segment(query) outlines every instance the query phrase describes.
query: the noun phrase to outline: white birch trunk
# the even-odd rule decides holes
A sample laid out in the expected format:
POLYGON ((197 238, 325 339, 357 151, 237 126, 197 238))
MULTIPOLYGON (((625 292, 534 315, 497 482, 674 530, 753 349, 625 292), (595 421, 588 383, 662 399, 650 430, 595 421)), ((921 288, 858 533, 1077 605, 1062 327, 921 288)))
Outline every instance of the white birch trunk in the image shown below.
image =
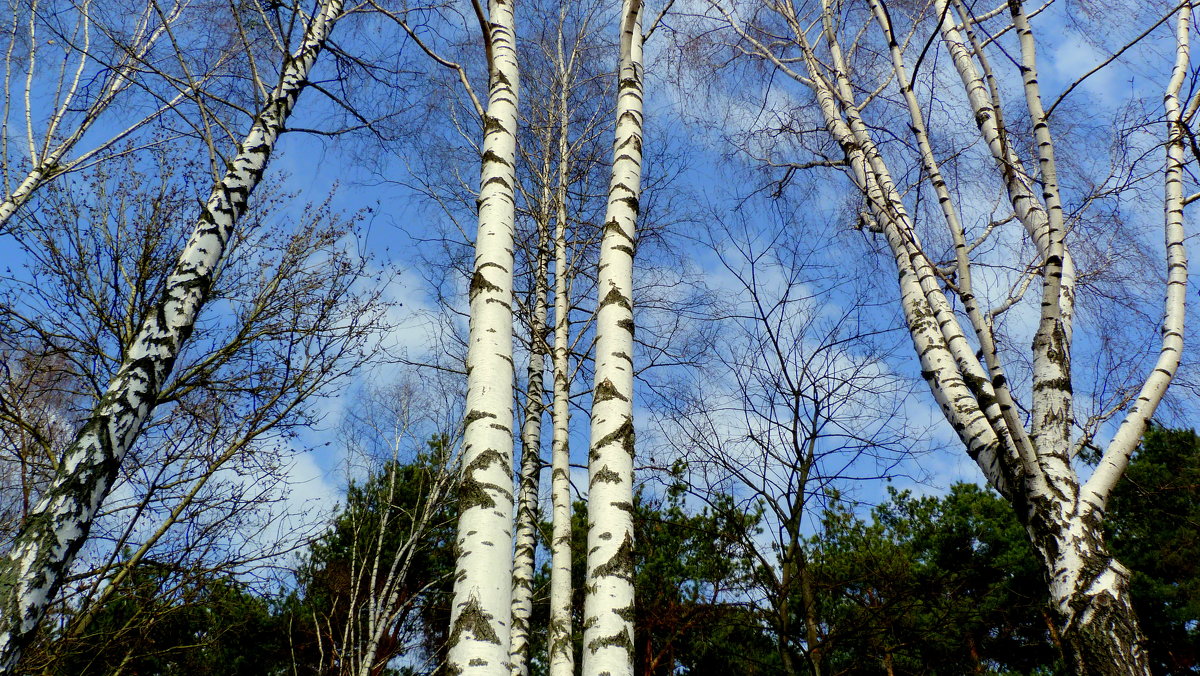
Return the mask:
MULTIPOLYGON (((385 636, 410 609, 417 595, 407 589, 410 570, 422 539, 430 530, 452 487, 453 477, 449 472, 439 472, 434 478, 428 492, 419 503, 419 512, 411 521, 406 538, 389 560, 384 556, 386 540, 394 534, 389 509, 383 510, 377 533, 365 535, 364 539, 374 537, 366 552, 359 552, 357 546, 352 549, 352 560, 364 554, 365 561, 352 561, 352 584, 350 588, 348 630, 359 630, 359 617, 365 614, 365 626, 360 629, 366 641, 344 640, 340 648, 348 664, 358 663, 353 672, 358 676, 371 676, 384 668, 393 655, 377 655, 385 636), (401 594, 409 591, 408 598, 401 602, 401 594), (364 598, 359 598, 360 590, 366 590, 364 598)), ((401 440, 398 436, 393 442, 392 466, 386 466, 389 473, 387 505, 393 504, 398 480, 396 470, 401 440)))
MULTIPOLYGON (((963 84, 978 129, 1002 175, 1014 213, 1034 242, 1039 254, 1044 257, 1052 256, 1051 218, 1046 208, 1035 196, 1025 164, 1014 150, 1003 121, 998 98, 999 92, 982 48, 967 28, 969 39, 964 39, 949 12, 948 0, 934 0, 934 10, 943 18, 939 27, 941 35, 963 84), (974 56, 979 58, 978 68, 974 56)), ((1057 302, 1058 310, 1063 315, 1066 344, 1070 345, 1075 283, 1074 264, 1069 252, 1061 251, 1059 288, 1062 296, 1057 302)), ((1057 186, 1052 191, 1057 196, 1057 186)))
POLYGON ((642 160, 642 41, 640 0, 623 0, 620 43, 621 47, 613 167, 599 260, 597 333, 589 460, 589 519, 583 655, 583 676, 633 676, 634 641, 633 528, 632 524, 634 435, 633 414, 633 323, 632 284, 642 160))
POLYGON ((923 166, 935 191, 944 219, 954 241, 957 292, 972 326, 988 371, 993 394, 1000 408, 1001 419, 996 421, 996 429, 1002 440, 1007 437, 1014 446, 1014 452, 1024 465, 1030 463, 1034 455, 1032 443, 1027 435, 1009 385, 1009 379, 1001 363, 991 323, 986 320, 978 299, 974 292, 968 246, 964 230, 952 196, 934 153, 921 107, 913 90, 901 47, 897 41, 889 14, 880 0, 869 0, 873 15, 885 34, 895 73, 909 112, 911 129, 916 136, 923 166))
POLYGON ((155 405, 158 396, 206 298, 232 232, 267 165, 276 141, 307 82, 307 77, 340 14, 342 0, 326 0, 308 27, 302 44, 286 63, 280 80, 256 118, 222 180, 216 184, 154 310, 147 317, 102 398, 65 453, 61 471, 27 519, 8 554, 0 564, 0 674, 12 671, 63 581, 73 559, 87 537, 93 517, 111 487, 123 459, 155 405))
POLYGON ((1193 3, 1188 2, 1181 8, 1176 31, 1176 58, 1164 98, 1167 126, 1164 217, 1164 237, 1167 255, 1167 281, 1160 353, 1153 370, 1144 382, 1137 398, 1112 439, 1095 471, 1084 486, 1082 500, 1092 508, 1103 512, 1110 494, 1122 475, 1157 406, 1161 401, 1178 368, 1182 354, 1188 273, 1188 258, 1185 244, 1183 183, 1187 140, 1193 132, 1187 128, 1180 99, 1180 92, 1190 67, 1190 30, 1192 22, 1193 3))
POLYGON ((48 182, 53 175, 42 165, 31 170, 22 180, 11 193, 0 202, 0 232, 6 232, 8 228, 8 223, 12 216, 31 199, 36 190, 48 182))
MULTIPOLYGON (((540 474, 542 466, 541 451, 541 428, 544 411, 544 379, 546 356, 546 342, 548 254, 549 186, 547 182, 539 219, 534 291, 535 298, 530 334, 530 355, 524 425, 522 431, 522 458, 519 484, 517 522, 514 556, 511 645, 510 650, 511 674, 515 676, 529 676, 529 622, 533 608, 534 561, 536 549, 540 474)), ((548 167, 543 176, 548 177, 548 167)))
MULTIPOLYGON (((554 238, 555 262, 554 297, 553 387, 552 485, 552 514, 550 608, 548 639, 549 676, 574 676, 572 568, 572 519, 571 510, 569 432, 570 414, 569 340, 570 328, 569 272, 567 258, 567 188, 570 163, 569 157, 566 77, 562 77, 559 106, 558 168, 555 203, 557 211, 554 238)), ((560 33, 559 46, 559 65, 562 61, 560 33)))
POLYGON ((498 675, 508 672, 512 607, 513 437, 512 285, 515 169, 518 87, 513 0, 489 0, 486 42, 490 48, 488 105, 483 120, 479 220, 473 276, 470 285, 470 327, 467 365, 468 388, 459 497, 456 574, 453 594, 447 670, 452 674, 498 675))

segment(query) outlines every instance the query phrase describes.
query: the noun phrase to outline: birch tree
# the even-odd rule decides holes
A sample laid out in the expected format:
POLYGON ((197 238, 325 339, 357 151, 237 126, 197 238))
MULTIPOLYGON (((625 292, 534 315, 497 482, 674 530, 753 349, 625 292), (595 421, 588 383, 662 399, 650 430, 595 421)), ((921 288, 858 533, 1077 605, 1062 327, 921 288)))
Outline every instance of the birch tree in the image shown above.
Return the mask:
MULTIPOLYGON (((554 331, 552 365, 553 378, 551 491, 552 507, 550 607, 548 646, 549 676, 574 676, 574 652, 572 643, 572 582, 570 452, 569 440, 570 412, 569 340, 570 336, 566 230, 566 176, 569 163, 565 152, 560 152, 554 243, 555 276, 554 281, 554 331)), ((566 129, 559 128, 560 151, 566 146, 566 129)))
MULTIPOLYGON (((533 584, 540 496, 539 491, 542 466, 541 447, 542 419, 546 408, 544 400, 544 381, 546 366, 546 338, 549 261, 549 210, 551 202, 545 189, 541 203, 543 207, 537 221, 537 235, 532 300, 529 325, 529 363, 527 372, 524 413, 521 437, 522 458, 518 480, 518 492, 513 581, 513 610, 510 657, 513 676, 528 676, 529 622, 533 607, 533 584)), ((548 174, 549 157, 542 163, 548 174)))
POLYGON ((87 538, 94 515, 110 489, 124 457, 150 413, 208 294, 227 243, 250 195, 259 182, 275 144, 305 85, 310 71, 343 9, 340 0, 323 1, 308 23, 300 46, 285 62, 281 76, 242 142, 223 178, 217 182, 174 269, 103 396, 66 451, 60 472, 25 522, 10 551, 0 562, 0 622, 0 671, 12 671, 48 606, 61 587, 70 563, 87 538))
MULTIPOLYGON (((142 134, 171 113, 201 137, 213 140, 222 122, 214 112, 208 88, 229 80, 227 66, 237 59, 231 50, 209 58, 198 49, 194 55, 180 41, 184 25, 206 22, 208 32, 221 33, 204 4, 187 0, 168 2, 65 2, 57 0, 9 0, 9 15, 2 28, 4 106, 0 126, 0 152, 3 156, 3 188, 0 197, 0 232, 11 230, 11 217, 32 199, 36 192, 55 178, 163 140, 142 134)), ((266 16, 262 6, 239 11, 266 16)))
POLYGON ((480 14, 489 71, 489 93, 486 111, 481 111, 484 122, 474 270, 470 283, 470 331, 467 359, 467 399, 460 485, 456 572, 447 668, 455 674, 494 674, 507 669, 511 630, 513 496, 512 491, 513 437, 512 284, 518 78, 513 0, 489 0, 486 19, 480 14))
MULTIPOLYGON (((1072 251, 1086 250, 1087 207, 1107 194, 1121 193, 1123 170, 1115 170, 1091 193, 1069 199, 1051 113, 1074 84, 1047 107, 1038 75, 1040 65, 1030 15, 1019 0, 978 16, 954 0, 934 0, 930 7, 893 8, 879 0, 850 3, 823 1, 816 7, 777 1, 741 6, 713 0, 713 14, 737 36, 736 48, 810 92, 814 120, 846 166, 847 179, 862 198, 859 225, 883 237, 897 269, 899 298, 924 377, 941 410, 990 484, 1013 505, 1046 574, 1050 602, 1076 674, 1149 673, 1141 633, 1129 599, 1129 571, 1110 554, 1101 532, 1107 501, 1181 362, 1187 265, 1183 233, 1185 142, 1198 101, 1179 98, 1190 67, 1191 2, 1183 2, 1175 16, 1174 59, 1163 95, 1166 151, 1163 197, 1166 273, 1159 288, 1167 295, 1158 350, 1137 383, 1107 395, 1103 409, 1088 418, 1079 417, 1073 390, 1073 338, 1080 281, 1072 251), (955 104, 965 108, 991 180, 1006 198, 1001 218, 972 228, 961 173, 944 171, 947 152, 939 148, 930 106, 923 104, 914 83, 938 95, 946 84, 943 69, 962 83, 955 104), (1001 236, 1029 242, 1029 257, 996 290, 986 253, 1001 236), (1022 359, 998 326, 1013 307, 1028 307, 1036 317, 1026 376, 1021 376, 1022 359), (944 232, 919 228, 917 198, 932 194, 944 232), (1081 472, 1076 457, 1111 433, 1090 476, 1081 472), (912 157, 924 180, 917 186, 904 186, 897 158, 912 157), (908 130, 907 149, 898 151, 881 128, 902 123, 908 130), (1006 82, 1019 92, 1020 105, 1005 108, 1006 82), (915 74, 922 64, 936 73, 920 82, 915 74), (902 30, 893 19, 910 16, 913 27, 902 30), (996 65, 1010 59, 1017 68, 1008 75, 996 65), (948 256, 928 242, 950 241, 948 256), (935 44, 947 57, 922 47, 935 44)), ((830 154, 795 166, 829 166, 830 154)))
MULTIPOLYGON (((166 598, 149 606, 164 612, 132 612, 119 627, 94 621, 133 591, 128 587, 149 564, 163 567, 161 587, 141 587, 168 596, 176 589, 224 575, 243 576, 300 545, 309 535, 311 520, 285 503, 292 437, 319 417, 317 399, 371 355, 383 326, 376 292, 365 287, 364 261, 347 252, 344 238, 357 229, 323 206, 313 206, 296 225, 272 211, 288 199, 274 193, 276 180, 261 185, 230 242, 208 300, 219 309, 219 320, 200 322, 157 396, 157 405, 128 451, 110 493, 94 517, 88 539, 68 571, 72 581, 48 610, 57 621, 22 663, 24 671, 44 661, 56 664, 119 651, 140 657, 150 646, 142 638, 187 609, 166 598)), ((18 213, 21 224, 13 237, 26 261, 20 274, 2 277, 0 325, 8 357, 23 365, 0 394, 0 438, 0 471, 19 480, 21 493, 5 491, 3 499, 21 506, 13 525, 14 532, 53 480, 79 421, 86 418, 131 345, 151 298, 161 289, 191 229, 184 218, 211 188, 207 168, 183 161, 184 153, 157 146, 139 157, 124 156, 47 186, 37 197, 38 208, 18 213)))
POLYGON ((409 373, 391 386, 369 388, 343 420, 339 436, 348 453, 348 472, 352 477, 365 471, 365 479, 351 479, 346 505, 322 539, 313 548, 300 576, 315 625, 317 663, 309 665, 319 674, 328 669, 341 675, 370 676, 384 673, 390 661, 405 654, 412 658, 419 632, 415 631, 432 592, 450 581, 439 574, 451 558, 447 547, 453 524, 452 506, 454 440, 444 431, 457 427, 461 410, 453 405, 444 409, 435 389, 419 386, 409 373))
POLYGON ((633 408, 633 263, 642 169, 642 3, 638 0, 624 0, 620 17, 620 52, 613 165, 599 261, 597 298, 595 378, 591 415, 591 441, 589 453, 588 541, 582 674, 620 676, 633 674, 633 526, 632 522, 634 441, 633 408))
POLYGON ((570 464, 570 344, 571 273, 568 264, 568 188, 573 159, 569 142, 568 99, 577 50, 572 50, 570 61, 564 55, 562 24, 565 6, 559 20, 555 43, 555 73, 559 96, 555 108, 558 118, 558 128, 554 130, 557 152, 553 205, 555 211, 553 241, 554 253, 554 312, 552 374, 553 379, 551 460, 551 555, 550 606, 547 647, 550 676, 573 676, 575 671, 573 642, 572 527, 570 464))
MULTIPOLYGON (((601 1, 584 3, 555 1, 529 5, 534 29, 524 38, 524 138, 520 145, 519 186, 530 236, 520 237, 518 268, 529 268, 531 298, 522 313, 531 315, 528 332, 530 360, 528 402, 532 405, 536 382, 533 364, 553 352, 553 422, 551 491, 552 529, 558 529, 550 544, 551 556, 557 560, 550 573, 551 614, 547 644, 549 669, 573 673, 571 552, 571 497, 569 432, 572 383, 580 379, 593 315, 591 308, 579 306, 572 299, 588 295, 586 290, 575 290, 577 276, 586 287, 594 283, 593 268, 600 237, 593 222, 601 219, 610 168, 604 154, 611 151, 603 141, 610 129, 608 83, 612 75, 602 57, 612 52, 610 43, 593 28, 608 9, 601 1), (551 350, 545 308, 539 306, 551 291, 547 276, 549 262, 554 261, 554 342, 551 350)), ((514 584, 513 673, 525 673, 536 656, 519 654, 518 632, 521 627, 520 596, 514 584)), ((522 563, 518 534, 518 566, 529 586, 534 582, 531 545, 522 563)), ((535 514, 519 519, 518 529, 530 528, 525 542, 532 545, 535 514)), ((522 494, 532 496, 534 491, 526 489, 529 472, 522 471, 522 494)))

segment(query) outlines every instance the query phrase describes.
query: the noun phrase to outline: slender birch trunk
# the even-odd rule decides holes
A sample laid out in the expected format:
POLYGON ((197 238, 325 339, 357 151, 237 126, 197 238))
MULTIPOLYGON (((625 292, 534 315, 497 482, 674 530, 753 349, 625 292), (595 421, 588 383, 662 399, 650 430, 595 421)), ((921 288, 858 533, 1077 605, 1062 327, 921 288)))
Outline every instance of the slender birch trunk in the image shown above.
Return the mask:
POLYGON ((570 273, 567 258, 567 188, 569 180, 570 158, 568 137, 569 119, 567 114, 568 74, 564 64, 560 21, 557 51, 560 77, 557 181, 554 200, 556 209, 554 240, 555 255, 553 372, 552 503, 550 606, 548 641, 549 676, 574 676, 572 566, 572 524, 570 487, 569 406, 570 273))
MULTIPOLYGON (((530 326, 530 357, 524 422, 521 441, 522 451, 512 585, 513 611, 510 654, 512 676, 527 676, 529 672, 529 621, 533 608, 534 559, 536 550, 540 473, 542 468, 541 447, 541 428, 544 411, 544 377, 546 361, 546 334, 549 255, 548 251, 550 200, 550 184, 545 181, 537 226, 538 234, 534 289, 534 305, 530 326)), ((549 177, 549 159, 547 155, 544 165, 543 178, 549 177)))
MULTIPOLYGON (((395 525, 390 523, 390 509, 383 510, 377 533, 364 535, 368 538, 374 535, 374 541, 368 546, 363 563, 353 562, 349 622, 350 627, 359 631, 357 616, 365 615, 365 626, 361 628, 365 641, 345 640, 341 646, 349 664, 357 661, 356 676, 370 676, 382 672, 392 657, 392 653, 378 654, 386 634, 395 630, 395 624, 411 607, 416 595, 409 590, 409 572, 415 559, 420 553, 418 549, 422 538, 430 530, 452 487, 452 474, 439 473, 434 476, 428 492, 419 502, 419 513, 412 518, 406 538, 389 560, 385 555, 386 540, 393 532, 395 525), (364 598, 358 598, 361 590, 367 590, 364 598)), ((385 467, 388 477, 387 505, 393 505, 397 488, 398 453, 400 438, 393 442, 392 464, 385 467)), ((351 557, 356 557, 360 554, 355 546, 351 557)))
POLYGON ((147 317, 108 388, 64 455, 63 469, 26 520, 9 553, 0 564, 0 673, 12 672, 47 608, 63 583, 73 559, 86 540, 94 515, 114 482, 123 459, 155 405, 158 394, 193 327, 198 312, 206 300, 232 231, 267 166, 272 150, 307 81, 307 77, 343 9, 341 0, 326 0, 309 25, 300 48, 287 59, 280 81, 264 104, 223 178, 216 184, 154 310, 147 317))
POLYGON ((633 413, 633 263, 640 192, 642 153, 642 41, 640 0, 622 0, 620 63, 613 165, 599 261, 597 334, 589 459, 589 520, 583 656, 583 675, 632 676, 634 647, 633 528, 632 520, 634 436, 633 413))
POLYGON ((495 675, 508 672, 512 607, 513 447, 512 277, 518 78, 513 0, 489 0, 485 37, 489 56, 489 99, 483 119, 479 220, 473 276, 470 285, 470 328, 467 361, 468 387, 460 489, 456 571, 448 648, 448 671, 453 674, 495 675))

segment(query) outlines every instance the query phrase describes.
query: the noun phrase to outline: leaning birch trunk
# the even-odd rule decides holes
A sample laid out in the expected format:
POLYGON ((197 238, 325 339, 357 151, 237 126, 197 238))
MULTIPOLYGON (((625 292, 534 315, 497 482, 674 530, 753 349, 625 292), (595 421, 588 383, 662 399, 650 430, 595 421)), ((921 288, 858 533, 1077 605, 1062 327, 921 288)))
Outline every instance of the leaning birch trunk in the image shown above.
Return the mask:
POLYGON ((529 622, 533 608, 534 557, 536 552, 540 473, 542 468, 541 447, 541 427, 544 410, 544 383, 546 343, 548 253, 549 185, 547 181, 539 216, 534 292, 535 297, 530 330, 530 360, 521 444, 522 454, 517 507, 517 518, 512 585, 512 622, 510 656, 512 676, 529 676, 529 622))
POLYGON ((595 366, 589 459, 588 542, 582 673, 586 676, 632 676, 634 643, 633 530, 632 518, 634 437, 633 414, 633 336, 632 273, 640 190, 642 151, 642 44, 640 0, 623 0, 621 18, 620 61, 613 165, 599 261, 595 366))
POLYGON ((555 261, 554 298, 553 391, 552 419, 553 423, 552 450, 552 515, 550 605, 548 641, 549 676, 574 676, 572 566, 572 526, 570 485, 569 412, 570 383, 569 368, 569 274, 567 256, 567 191, 570 162, 569 158, 567 101, 567 78, 563 67, 561 32, 558 47, 561 86, 559 102, 558 165, 555 203, 556 213, 554 239, 555 261))
POLYGON ((477 238, 473 276, 470 283, 470 325, 467 361, 468 384, 459 503, 456 574, 453 594, 447 664, 448 673, 493 675, 507 672, 510 643, 513 508, 512 477, 513 436, 512 287, 515 167, 518 87, 513 0, 489 0, 485 39, 489 55, 489 100, 484 114, 477 238))
POLYGON ((70 565, 87 538, 94 515, 113 484, 125 455, 154 407, 159 392, 191 331, 198 313, 209 294, 215 270, 219 267, 228 241, 250 195, 261 179, 276 141, 307 82, 308 75, 342 10, 342 0, 327 0, 307 28, 301 47, 287 59, 280 81, 263 106, 223 178, 214 187, 191 236, 165 286, 163 293, 143 324, 106 391, 64 455, 62 472, 52 483, 19 532, 10 553, 0 561, 0 673, 12 673, 50 603, 65 580, 70 565))

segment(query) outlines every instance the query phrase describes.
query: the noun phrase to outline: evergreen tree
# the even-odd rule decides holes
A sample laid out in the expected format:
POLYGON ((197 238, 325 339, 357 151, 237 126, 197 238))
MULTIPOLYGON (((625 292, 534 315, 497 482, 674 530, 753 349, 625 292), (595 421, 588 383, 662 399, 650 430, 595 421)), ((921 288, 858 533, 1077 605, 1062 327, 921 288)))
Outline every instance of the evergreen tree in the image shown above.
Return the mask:
POLYGON ((153 561, 143 561, 126 580, 121 590, 92 617, 87 634, 72 641, 58 641, 53 636, 46 650, 56 658, 44 673, 65 676, 101 675, 118 673, 137 674, 215 676, 252 676, 290 673, 284 619, 268 601, 241 582, 226 577, 207 579, 201 571, 180 571, 153 561))
POLYGON ((811 539, 813 569, 824 634, 822 646, 830 673, 886 674, 1055 673, 1058 651, 1051 640, 1040 573, 1022 529, 1004 500, 974 484, 956 484, 944 498, 914 496, 892 490, 890 500, 874 509, 868 522, 853 514, 842 501, 834 501, 823 517, 823 533, 811 539))
POLYGON ((1155 426, 1147 432, 1127 471, 1127 480, 1119 485, 1110 504, 1108 520, 1114 551, 1133 571, 1132 584, 1135 608, 1147 636, 1152 671, 1157 674, 1200 674, 1200 437, 1192 430, 1173 430, 1155 426))
POLYGON ((443 480, 449 440, 441 434, 428 442, 428 451, 409 463, 391 460, 363 482, 350 482, 345 505, 325 533, 311 548, 307 559, 298 572, 298 590, 290 602, 298 660, 313 673, 391 673, 384 668, 396 656, 407 656, 409 662, 440 664, 445 658, 446 629, 449 625, 449 595, 452 583, 455 504, 438 485, 443 480), (374 614, 389 624, 378 633, 369 630, 373 605, 386 598, 392 606, 374 614), (427 518, 427 501, 435 502, 432 518, 427 518), (392 566, 407 557, 407 564, 392 566))

